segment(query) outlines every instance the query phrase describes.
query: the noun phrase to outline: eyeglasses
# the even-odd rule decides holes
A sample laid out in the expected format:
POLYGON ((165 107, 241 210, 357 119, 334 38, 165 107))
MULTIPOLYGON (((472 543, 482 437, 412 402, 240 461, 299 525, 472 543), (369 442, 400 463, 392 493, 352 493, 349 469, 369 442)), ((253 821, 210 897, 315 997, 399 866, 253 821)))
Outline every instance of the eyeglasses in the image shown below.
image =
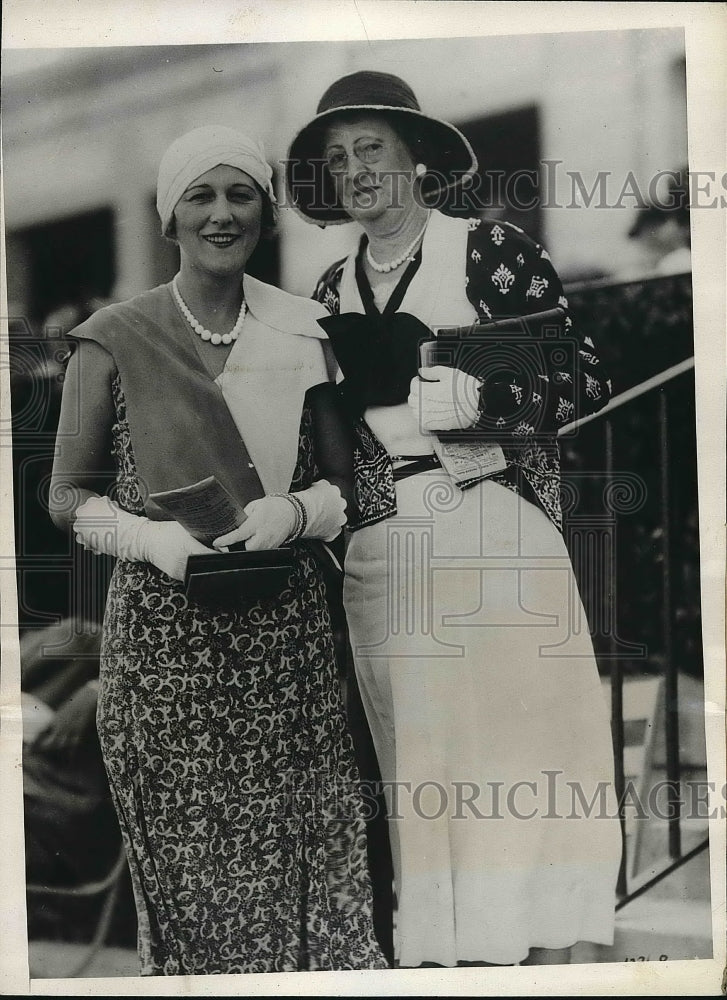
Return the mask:
MULTIPOLYGON (((386 151, 385 145, 381 140, 367 139, 356 140, 353 146, 353 152, 357 159, 367 166, 380 162, 386 151)), ((348 172, 349 156, 342 147, 331 147, 326 153, 326 160, 329 171, 333 174, 342 174, 348 172)))

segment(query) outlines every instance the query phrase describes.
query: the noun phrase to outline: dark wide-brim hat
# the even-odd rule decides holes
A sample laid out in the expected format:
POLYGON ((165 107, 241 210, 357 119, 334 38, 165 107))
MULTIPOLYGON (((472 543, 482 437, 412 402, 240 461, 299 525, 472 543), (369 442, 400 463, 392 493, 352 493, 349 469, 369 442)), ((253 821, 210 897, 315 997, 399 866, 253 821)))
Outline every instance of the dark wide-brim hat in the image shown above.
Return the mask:
POLYGON ((361 71, 343 77, 329 87, 320 100, 315 117, 297 133, 291 144, 286 165, 286 184, 293 205, 305 219, 322 225, 351 221, 350 216, 338 205, 333 182, 324 160, 324 140, 327 128, 332 119, 348 111, 382 113, 396 130, 398 118, 407 135, 416 134, 427 146, 426 164, 427 172, 420 180, 421 198, 429 205, 440 203, 443 194, 459 186, 477 171, 477 160, 470 144, 464 135, 452 124, 423 114, 411 87, 395 75, 373 71, 361 71))

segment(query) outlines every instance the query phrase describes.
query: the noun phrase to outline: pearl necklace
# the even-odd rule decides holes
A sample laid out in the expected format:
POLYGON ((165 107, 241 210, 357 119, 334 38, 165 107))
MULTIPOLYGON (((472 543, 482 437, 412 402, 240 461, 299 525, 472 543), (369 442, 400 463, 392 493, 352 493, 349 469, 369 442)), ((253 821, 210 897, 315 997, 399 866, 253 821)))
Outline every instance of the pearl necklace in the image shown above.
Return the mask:
POLYGON ((367 259, 373 270, 379 273, 387 273, 400 267, 407 259, 411 260, 414 249, 425 233, 429 221, 430 213, 428 213, 427 218, 423 227, 416 237, 400 256, 388 262, 381 264, 374 260, 371 253, 370 243, 367 243, 366 252, 367 259))
POLYGON ((237 340, 245 319, 247 309, 244 297, 241 303, 240 310, 234 326, 230 332, 223 335, 209 331, 195 318, 187 306, 182 297, 177 284, 178 274, 173 278, 172 287, 176 301, 182 313, 195 333, 199 335, 203 341, 208 341, 215 345, 223 344, 228 345, 237 340))

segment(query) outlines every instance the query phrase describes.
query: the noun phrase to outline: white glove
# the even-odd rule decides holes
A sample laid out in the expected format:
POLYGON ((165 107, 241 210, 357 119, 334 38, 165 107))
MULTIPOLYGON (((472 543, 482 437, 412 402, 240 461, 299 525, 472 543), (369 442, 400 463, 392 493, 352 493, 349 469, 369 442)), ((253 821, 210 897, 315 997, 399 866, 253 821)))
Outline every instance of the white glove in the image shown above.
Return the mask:
MULTIPOLYGON (((257 550, 275 548, 284 544, 295 531, 297 524, 296 508, 286 495, 279 496, 271 495, 252 501, 243 509, 248 518, 235 530, 219 537, 213 543, 216 548, 228 546, 240 541, 245 541, 247 550, 257 550)), ((291 494, 304 505, 306 513, 306 526, 300 537, 321 539, 329 542, 337 537, 346 521, 346 503, 338 487, 325 480, 319 480, 309 489, 291 494)))
POLYGON ((244 509, 246 520, 234 530, 215 539, 213 543, 215 548, 220 549, 241 541, 245 542, 245 548, 250 551, 276 548, 282 545, 294 531, 296 524, 296 513, 292 504, 283 496, 272 495, 259 498, 248 503, 244 509))
POLYGON ((420 369, 421 378, 412 379, 408 404, 417 418, 421 431, 462 430, 470 428, 478 421, 480 399, 479 392, 481 384, 480 380, 458 369, 439 365, 420 369))
POLYGON ((77 541, 85 548, 100 554, 115 556, 124 560, 150 562, 173 579, 183 582, 188 555, 206 553, 212 551, 195 539, 177 521, 152 521, 146 517, 135 515, 123 510, 106 497, 97 497, 90 498, 77 509, 73 526, 77 541))

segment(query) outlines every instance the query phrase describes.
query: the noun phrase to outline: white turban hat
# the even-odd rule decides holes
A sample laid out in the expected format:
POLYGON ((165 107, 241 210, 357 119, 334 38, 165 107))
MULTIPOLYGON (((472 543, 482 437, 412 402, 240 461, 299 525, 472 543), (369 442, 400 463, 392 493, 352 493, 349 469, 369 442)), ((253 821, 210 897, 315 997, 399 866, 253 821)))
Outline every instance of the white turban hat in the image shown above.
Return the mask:
POLYGON ((207 171, 222 164, 238 168, 248 174, 266 194, 272 203, 276 202, 272 184, 272 170, 266 160, 263 146, 251 138, 225 126, 214 125, 197 128, 179 137, 168 147, 161 160, 158 173, 156 206, 162 223, 162 233, 166 235, 177 203, 189 185, 207 171))

